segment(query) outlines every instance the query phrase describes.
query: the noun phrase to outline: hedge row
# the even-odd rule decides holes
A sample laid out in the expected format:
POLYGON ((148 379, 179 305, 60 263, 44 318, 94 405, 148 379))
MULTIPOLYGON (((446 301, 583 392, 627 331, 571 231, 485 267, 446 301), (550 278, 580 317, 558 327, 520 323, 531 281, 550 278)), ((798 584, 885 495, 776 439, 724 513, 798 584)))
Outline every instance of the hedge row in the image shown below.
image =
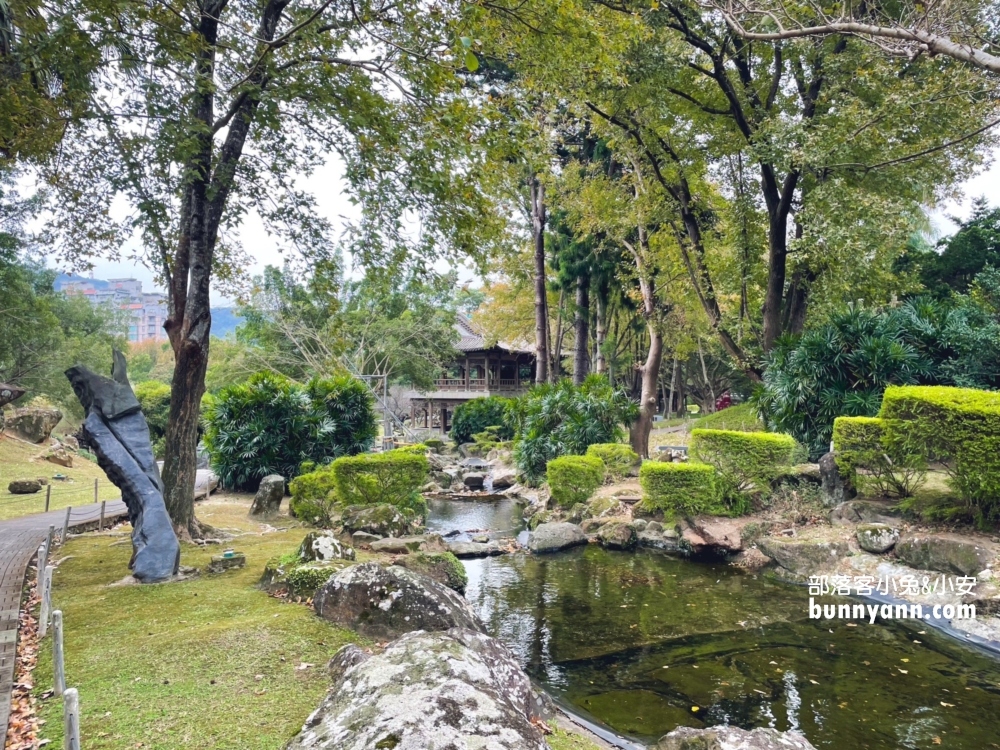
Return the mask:
POLYGON ((603 483, 605 475, 605 466, 601 459, 595 456, 578 456, 574 455, 556 458, 549 461, 546 467, 547 478, 553 499, 561 505, 569 507, 579 502, 586 502, 597 488, 603 483))
POLYGON ((836 464, 841 473, 856 487, 866 483, 873 492, 886 496, 909 497, 925 479, 927 460, 920 454, 905 454, 898 443, 890 439, 885 428, 886 422, 879 417, 839 417, 834 421, 833 434, 836 464))
POLYGON ((591 445, 587 448, 586 455, 598 458, 602 461, 610 477, 616 480, 620 480, 627 476, 633 467, 639 463, 639 457, 630 446, 619 443, 600 443, 591 445))
POLYGON ((692 457, 704 463, 714 466, 726 491, 737 493, 759 493, 770 487, 770 483, 792 463, 798 445, 792 436, 778 433, 754 432, 742 432, 726 430, 694 429, 689 449, 692 457))
POLYGON ((650 510, 661 510, 671 514, 691 515, 719 510, 717 494, 715 469, 711 465, 699 463, 679 463, 647 461, 641 465, 639 478, 643 493, 645 507, 650 510))

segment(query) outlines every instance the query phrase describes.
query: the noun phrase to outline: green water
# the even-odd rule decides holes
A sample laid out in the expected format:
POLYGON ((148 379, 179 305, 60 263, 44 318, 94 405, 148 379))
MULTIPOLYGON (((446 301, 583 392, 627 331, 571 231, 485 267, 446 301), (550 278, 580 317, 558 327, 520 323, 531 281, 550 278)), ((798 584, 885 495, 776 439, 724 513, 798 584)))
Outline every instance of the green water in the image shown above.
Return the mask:
POLYGON ((761 726, 800 730, 817 748, 889 750, 947 748, 954 750, 1000 749, 1000 662, 918 623, 871 624, 808 620, 807 589, 774 582, 724 566, 681 561, 653 553, 614 553, 593 545, 550 556, 514 555, 466 562, 470 580, 467 595, 491 632, 512 648, 531 675, 578 711, 633 739, 650 742, 679 725, 702 726, 726 722, 747 728, 761 726))

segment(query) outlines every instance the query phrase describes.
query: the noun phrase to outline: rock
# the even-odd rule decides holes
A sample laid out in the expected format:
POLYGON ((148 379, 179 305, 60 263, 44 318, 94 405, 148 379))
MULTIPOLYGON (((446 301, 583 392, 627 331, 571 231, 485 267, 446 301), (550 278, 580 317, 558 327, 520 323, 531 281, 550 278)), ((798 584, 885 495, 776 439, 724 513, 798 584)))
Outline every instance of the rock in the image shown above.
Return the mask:
POLYGON ((564 522, 553 522, 538 525, 529 537, 528 547, 531 551, 537 553, 545 553, 554 552, 574 546, 587 543, 586 535, 579 526, 564 522))
POLYGON ((76 437, 70 435, 66 435, 60 439, 62 443, 68 450, 74 451, 79 451, 80 447, 79 442, 76 437))
POLYGON ((588 501, 587 504, 588 509, 593 517, 613 515, 619 515, 619 499, 607 496, 598 496, 588 501))
POLYGON ((382 537, 363 531, 357 531, 350 535, 352 540, 356 546, 365 545, 369 545, 383 538, 382 537))
POLYGON ((464 458, 476 457, 481 453, 482 449, 480 446, 475 443, 463 443, 457 447, 458 453, 464 458))
POLYGON ((514 486, 517 482, 517 474, 516 470, 505 466, 497 466, 492 472, 492 486, 494 490, 499 490, 508 489, 514 486))
POLYGON ((401 566, 426 576, 448 587, 460 594, 464 594, 468 580, 465 568, 455 555, 449 552, 427 554, 420 552, 414 554, 403 555, 394 561, 394 565, 401 566))
POLYGON ((270 516, 277 513, 285 492, 285 479, 282 475, 272 474, 264 477, 261 481, 253 500, 250 511, 250 516, 270 516))
POLYGON ((612 521, 601 527, 597 533, 597 539, 601 546, 608 549, 627 550, 634 550, 638 543, 636 529, 629 523, 617 521, 612 521))
POLYGON ((801 482, 806 482, 822 486, 823 476, 819 463, 805 463, 792 466, 790 474, 801 482))
POLYGON ((633 527, 635 528, 637 532, 644 530, 647 526, 648 522, 644 519, 634 519, 632 522, 633 527))
POLYGON ((195 499, 206 498, 218 487, 219 481, 217 476, 211 469, 203 468, 196 469, 195 484, 195 499))
POLYGON ((25 390, 13 385, 5 383, 0 383, 0 419, 2 419, 2 407, 16 400, 24 395, 25 390))
POLYGON ((412 535, 418 527, 412 515, 405 513, 391 504, 377 504, 375 505, 358 505, 348 506, 342 513, 341 521, 345 530, 349 533, 357 531, 363 531, 383 537, 412 535))
POLYGON ((347 568, 330 578, 314 595, 314 609, 321 618, 356 631, 371 638, 390 639, 413 630, 439 631, 455 627, 477 630, 482 629, 478 619, 468 602, 451 589, 428 577, 399 566, 383 567, 376 563, 364 563, 347 568))
POLYGON ((434 481, 430 481, 425 484, 421 489, 421 493, 426 494, 435 494, 443 492, 443 487, 438 483, 434 481))
POLYGON ((225 571, 245 567, 246 563, 245 554, 238 552, 229 557, 222 555, 213 555, 209 564, 206 569, 208 574, 215 574, 225 572, 225 571))
POLYGON ((303 562, 310 562, 314 561, 325 562, 337 559, 342 560, 354 560, 356 556, 354 549, 341 543, 330 530, 316 530, 306 535, 298 549, 298 559, 303 562))
POLYGON ((652 532, 647 529, 637 533, 637 542, 639 546, 650 548, 666 552, 676 552, 679 550, 677 538, 664 536, 662 533, 653 531, 652 532))
POLYGON ((410 536, 384 538, 371 543, 371 549, 375 552, 385 552, 395 554, 408 554, 412 552, 443 552, 445 548, 442 538, 437 534, 427 534, 410 536))
POLYGON ((893 548, 899 539, 900 533, 898 528, 883 524, 866 524, 856 529, 856 538, 859 545, 862 549, 873 554, 882 554, 893 548))
POLYGON ((646 521, 645 524, 644 530, 651 532, 661 532, 665 529, 662 523, 658 521, 646 521))
POLYGON ((452 553, 457 558, 466 559, 500 555, 504 554, 508 551, 499 544, 495 539, 485 543, 471 542, 450 542, 445 545, 448 552, 452 553))
POLYGON ((48 485, 50 480, 46 477, 37 477, 36 480, 38 483, 44 487, 48 485))
POLYGON ((830 514, 831 523, 835 526, 863 523, 871 523, 891 525, 895 525, 898 521, 889 514, 892 509, 882 503, 860 500, 851 500, 834 507, 830 514))
POLYGON ((9 483, 8 490, 11 494, 33 494, 41 491, 42 485, 38 480, 14 480, 9 483))
POLYGON ((604 525, 610 522, 608 518, 585 518, 579 525, 584 534, 588 535, 596 532, 604 525))
POLYGON ((87 446, 96 454, 101 468, 121 491, 132 529, 133 552, 129 564, 133 577, 143 583, 153 583, 170 579, 177 575, 179 569, 180 547, 164 502, 163 485, 154 456, 147 422, 128 381, 125 356, 114 349, 111 378, 102 377, 82 366, 70 368, 65 373, 87 416, 82 427, 87 446))
POLYGON ((910 567, 968 576, 975 576, 981 571, 991 566, 995 552, 973 541, 954 534, 923 534, 906 536, 895 544, 895 556, 910 567))
POLYGON ((285 563, 279 558, 274 558, 266 564, 258 586, 271 593, 285 591, 291 594, 307 597, 312 597, 317 589, 325 583, 332 575, 348 566, 353 565, 353 561, 336 559, 327 562, 285 563))
POLYGON ((847 479, 841 476, 835 461, 834 452, 828 452, 821 457, 818 463, 821 477, 821 485, 824 504, 831 507, 839 504, 854 497, 856 492, 847 479))
POLYGON ((580 524, 591 516, 589 508, 583 503, 576 503, 566 512, 565 521, 576 524, 580 524))
POLYGON ((782 732, 767 728, 757 728, 751 731, 729 726, 718 726, 705 729, 696 729, 688 727, 680 727, 661 738, 650 750, 815 750, 814 746, 807 741, 801 734, 790 732, 782 732))
POLYGON ((53 430, 61 420, 63 416, 60 410, 40 407, 26 407, 14 409, 5 419, 5 430, 26 441, 37 444, 44 443, 50 436, 53 430))
POLYGON ((347 646, 335 655, 328 669, 335 681, 319 708, 309 716, 300 733, 286 746, 286 750, 372 750, 379 747, 400 750, 426 750, 430 748, 480 748, 484 750, 549 750, 539 725, 552 714, 543 698, 535 693, 528 678, 511 653, 500 642, 478 632, 456 629, 445 632, 411 633, 391 643, 381 655, 368 657, 355 646, 347 646))
POLYGON ((773 559, 782 569, 799 576, 809 576, 829 566, 837 560, 850 554, 847 543, 842 541, 822 542, 771 537, 758 540, 758 546, 762 553, 773 559))
POLYGON ((489 467, 489 463, 485 460, 477 455, 472 455, 461 462, 462 466, 468 469, 485 472, 489 467))
POLYGON ((465 487, 471 490, 479 490, 483 489, 486 475, 481 472, 468 472, 463 477, 463 483, 465 487))
POLYGON ((741 532, 745 523, 736 519, 705 516, 698 516, 691 521, 692 526, 707 548, 711 548, 717 552, 725 554, 739 552, 742 548, 741 532))

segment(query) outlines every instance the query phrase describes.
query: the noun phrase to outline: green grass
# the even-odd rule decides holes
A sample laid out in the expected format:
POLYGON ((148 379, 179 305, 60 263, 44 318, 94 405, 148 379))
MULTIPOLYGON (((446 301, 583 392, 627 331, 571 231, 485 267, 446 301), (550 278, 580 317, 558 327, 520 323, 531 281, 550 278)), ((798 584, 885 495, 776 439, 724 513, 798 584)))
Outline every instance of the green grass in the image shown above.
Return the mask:
MULTIPOLYGON (((305 533, 301 527, 261 535, 259 525, 245 518, 250 498, 221 499, 198 505, 199 518, 218 527, 247 529, 252 532, 229 543, 248 556, 245 569, 179 583, 144 586, 107 587, 125 576, 131 548, 127 536, 90 535, 70 541, 55 557, 65 557, 54 577, 53 605, 64 612, 67 684, 80 690, 82 743, 88 748, 276 750, 294 735, 330 686, 324 669, 328 660, 344 643, 364 641, 355 634, 317 619, 309 607, 279 601, 254 588, 267 559, 295 548, 305 533), (295 669, 303 662, 315 665, 307 669, 295 669)), ((61 702, 51 697, 40 701, 40 716, 47 721, 41 733, 57 748, 62 742, 61 702)), ((35 674, 35 695, 40 695, 52 685, 51 639, 45 639, 35 674)), ((182 564, 203 568, 218 549, 183 545, 182 564)), ((295 522, 283 519, 271 524, 284 527, 295 522)))
POLYGON ((13 495, 6 490, 11 480, 48 478, 51 485, 50 511, 93 503, 94 497, 94 478, 98 479, 98 496, 101 501, 119 498, 121 493, 109 480, 97 464, 79 455, 73 454, 73 468, 67 468, 36 458, 47 450, 46 446, 29 444, 7 436, 0 435, 0 521, 30 514, 39 513, 45 510, 45 487, 41 492, 31 495, 13 495), (67 481, 51 479, 57 472, 68 477, 67 481))
POLYGON ((704 416, 695 420, 691 429, 713 429, 743 431, 764 431, 765 427, 756 414, 751 404, 745 403, 723 409, 715 413, 704 416))
POLYGON ((559 727, 554 727, 554 732, 546 738, 548 743, 552 750, 599 750, 599 746, 580 734, 576 734, 559 727))

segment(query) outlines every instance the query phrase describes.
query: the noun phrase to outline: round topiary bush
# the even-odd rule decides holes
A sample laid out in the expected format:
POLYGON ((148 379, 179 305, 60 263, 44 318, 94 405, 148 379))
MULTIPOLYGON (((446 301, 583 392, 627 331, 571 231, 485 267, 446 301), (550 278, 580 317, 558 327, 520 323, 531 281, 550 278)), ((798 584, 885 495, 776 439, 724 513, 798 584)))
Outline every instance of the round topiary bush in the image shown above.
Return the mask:
POLYGON ((603 462, 595 456, 564 456, 549 461, 546 468, 547 478, 553 499, 566 508, 578 503, 586 502, 597 488, 604 482, 605 468, 603 462))

